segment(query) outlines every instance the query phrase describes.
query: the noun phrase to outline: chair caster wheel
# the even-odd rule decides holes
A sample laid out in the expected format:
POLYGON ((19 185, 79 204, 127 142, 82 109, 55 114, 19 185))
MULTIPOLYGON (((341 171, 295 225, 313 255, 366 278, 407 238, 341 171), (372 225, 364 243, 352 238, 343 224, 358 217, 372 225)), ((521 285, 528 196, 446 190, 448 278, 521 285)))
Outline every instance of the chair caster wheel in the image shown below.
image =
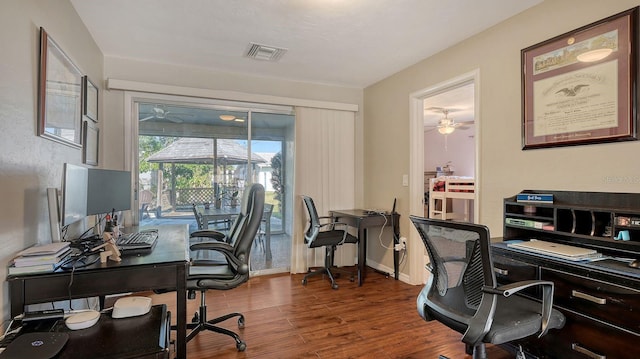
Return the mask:
POLYGON ((307 283, 307 279, 303 279, 302 281, 302 285, 305 286, 306 286, 307 283))
POLYGON ((240 317, 238 320, 238 328, 243 329, 245 326, 245 322, 243 317, 240 317))
POLYGON ((338 288, 338 284, 334 284, 336 283, 332 284, 332 289, 337 290, 338 288))
POLYGON ((193 323, 198 323, 199 321, 199 314, 197 313, 195 313, 191 321, 193 323))
POLYGON ((242 341, 240 341, 240 342, 236 344, 237 350, 241 352, 245 351, 246 349, 246 343, 242 341))

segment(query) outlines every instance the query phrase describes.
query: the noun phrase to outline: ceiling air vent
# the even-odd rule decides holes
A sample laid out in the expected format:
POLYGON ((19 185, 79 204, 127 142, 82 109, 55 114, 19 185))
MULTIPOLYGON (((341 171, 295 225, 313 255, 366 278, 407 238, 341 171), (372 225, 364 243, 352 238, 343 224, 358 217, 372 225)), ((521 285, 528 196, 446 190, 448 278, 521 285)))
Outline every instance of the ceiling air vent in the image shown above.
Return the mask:
POLYGON ((273 62, 278 61, 287 50, 287 49, 270 46, 253 43, 251 42, 245 55, 246 57, 253 58, 258 60, 273 61, 273 62))

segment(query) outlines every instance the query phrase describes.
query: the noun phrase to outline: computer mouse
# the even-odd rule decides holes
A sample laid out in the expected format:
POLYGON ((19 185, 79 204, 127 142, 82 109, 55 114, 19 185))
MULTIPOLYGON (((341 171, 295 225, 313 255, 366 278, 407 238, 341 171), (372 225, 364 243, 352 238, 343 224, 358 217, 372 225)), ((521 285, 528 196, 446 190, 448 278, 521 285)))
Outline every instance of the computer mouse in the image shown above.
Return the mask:
POLYGON ((640 260, 636 259, 632 261, 628 264, 629 267, 634 268, 640 268, 640 260))

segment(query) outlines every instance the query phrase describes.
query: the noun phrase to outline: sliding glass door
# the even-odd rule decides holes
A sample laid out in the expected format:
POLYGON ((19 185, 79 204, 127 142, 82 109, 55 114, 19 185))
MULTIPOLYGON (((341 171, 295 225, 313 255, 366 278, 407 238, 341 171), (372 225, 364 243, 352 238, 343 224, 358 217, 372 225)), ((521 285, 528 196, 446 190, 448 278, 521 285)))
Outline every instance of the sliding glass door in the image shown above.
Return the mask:
MULTIPOLYGON (((188 223, 191 231, 199 228, 192 213, 194 206, 212 207, 230 213, 238 209, 244 186, 257 182, 264 185, 266 192, 266 203, 272 205, 269 215, 269 227, 264 220, 252 254, 252 270, 267 273, 289 270, 291 239, 292 193, 294 117, 289 107, 260 105, 233 102, 181 101, 138 98, 133 101, 137 119, 138 147, 138 159, 137 164, 139 176, 138 190, 139 208, 139 224, 188 223)), ((224 231, 228 226, 230 219, 206 223, 209 227, 224 231)))

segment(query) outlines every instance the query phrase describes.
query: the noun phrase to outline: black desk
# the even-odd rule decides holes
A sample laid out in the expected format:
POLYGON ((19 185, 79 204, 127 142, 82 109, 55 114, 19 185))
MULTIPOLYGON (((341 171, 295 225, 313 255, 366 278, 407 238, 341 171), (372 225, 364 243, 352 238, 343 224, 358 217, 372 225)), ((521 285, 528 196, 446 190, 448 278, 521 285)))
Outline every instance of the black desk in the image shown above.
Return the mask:
MULTIPOLYGON (((554 282, 553 306, 567 318, 563 329, 553 330, 541 338, 529 338, 510 344, 502 344, 512 350, 520 344, 526 353, 536 357, 555 358, 640 358, 640 348, 637 344, 640 332, 640 269, 630 268, 624 263, 609 259, 591 262, 572 261, 509 247, 499 239, 495 239, 491 249, 497 281, 501 284, 506 284, 526 280, 542 280, 554 282)), ((541 295, 539 291, 529 290, 518 294, 540 299, 541 295)))
MULTIPOLYGON (((399 237, 399 213, 387 214, 370 213, 361 209, 348 209, 346 210, 335 210, 330 213, 334 218, 336 222, 341 222, 358 229, 358 286, 362 285, 365 275, 367 236, 367 229, 370 227, 375 227, 384 225, 386 220, 385 228, 393 228, 394 247, 398 243, 399 237)), ((398 270, 399 260, 399 252, 394 250, 393 252, 394 264, 394 277, 397 281, 399 274, 398 270)))
POLYGON ((164 225, 144 228, 159 228, 158 242, 152 253, 145 255, 123 256, 121 262, 96 263, 84 268, 76 268, 71 279, 72 271, 59 271, 52 273, 7 276, 9 291, 12 317, 22 313, 25 305, 105 295, 159 289, 176 289, 177 319, 176 358, 186 358, 186 275, 189 258, 188 245, 188 225, 164 225))
MULTIPOLYGON (((40 322, 36 325, 26 324, 18 335, 12 341, 24 334, 32 332, 46 332, 67 333, 68 341, 55 359, 76 359, 81 358, 104 359, 120 359, 124 358, 147 359, 169 359, 170 325, 170 314, 167 310, 166 305, 153 305, 149 313, 140 316, 116 319, 111 318, 110 313, 102 314, 97 323, 91 327, 79 330, 71 330, 66 327, 64 319, 44 321, 40 322)), ((21 325, 19 321, 14 321, 11 330, 21 325)))

